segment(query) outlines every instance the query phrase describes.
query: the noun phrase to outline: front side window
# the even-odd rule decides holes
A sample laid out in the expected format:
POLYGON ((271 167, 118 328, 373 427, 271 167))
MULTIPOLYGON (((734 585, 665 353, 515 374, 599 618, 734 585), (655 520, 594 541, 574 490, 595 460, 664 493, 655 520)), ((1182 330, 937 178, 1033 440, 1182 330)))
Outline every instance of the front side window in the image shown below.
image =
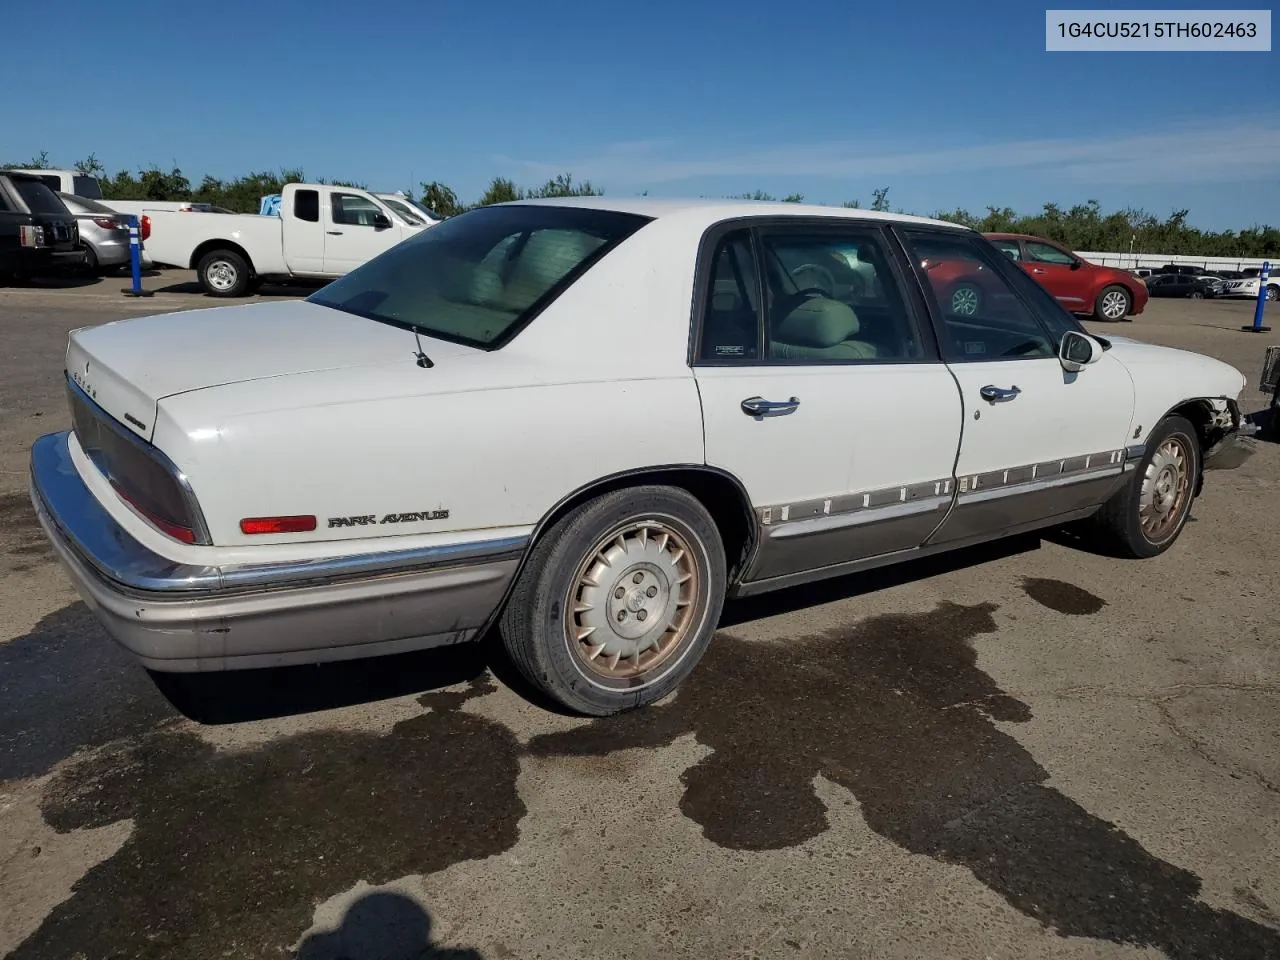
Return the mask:
POLYGON ((1075 258, 1061 249, 1046 243, 1033 241, 1027 241, 1026 245, 1029 257, 1037 262, 1070 266, 1075 262, 1075 258))
POLYGON ((376 216, 383 213, 379 206, 367 197, 351 194, 334 192, 331 197, 332 221, 336 224, 373 227, 376 216))
POLYGON ((648 217, 614 211, 538 205, 504 205, 478 209, 447 220, 400 243, 312 295, 308 301, 455 342, 489 349, 503 345, 596 261, 648 222, 648 217))
POLYGON ((1014 285, 1023 272, 1006 260, 990 243, 966 234, 919 233, 904 230, 904 241, 915 269, 934 300, 943 325, 939 332, 944 359, 955 362, 1051 357, 1056 355, 1055 342, 1014 285), (1000 267, 1008 268, 1008 277, 1000 267))
POLYGON ((1022 257, 1021 249, 1017 240, 1003 239, 993 239, 991 242, 995 247, 1014 261, 1021 261, 1022 257))

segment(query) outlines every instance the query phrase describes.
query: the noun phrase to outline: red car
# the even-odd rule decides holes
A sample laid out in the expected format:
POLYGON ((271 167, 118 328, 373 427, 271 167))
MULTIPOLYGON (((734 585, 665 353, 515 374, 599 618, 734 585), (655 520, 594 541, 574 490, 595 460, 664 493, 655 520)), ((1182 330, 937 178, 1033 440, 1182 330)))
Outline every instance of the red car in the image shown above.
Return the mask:
POLYGON ((1149 298, 1147 288, 1139 278, 1128 272, 1087 262, 1054 242, 1039 237, 1004 233, 985 233, 985 237, 1010 258, 1050 293, 1070 312, 1103 321, 1117 321, 1142 313, 1149 298))

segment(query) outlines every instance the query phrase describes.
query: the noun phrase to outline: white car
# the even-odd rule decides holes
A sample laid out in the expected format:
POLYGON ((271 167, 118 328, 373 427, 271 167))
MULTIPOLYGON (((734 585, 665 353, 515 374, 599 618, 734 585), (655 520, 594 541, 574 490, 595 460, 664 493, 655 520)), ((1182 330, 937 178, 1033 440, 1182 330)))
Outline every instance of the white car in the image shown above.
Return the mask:
POLYGON ((530 681, 571 709, 599 716, 653 702, 674 690, 710 643, 724 600, 880 566, 1030 530, 1093 518, 1098 535, 1132 557, 1165 552, 1183 529, 1206 464, 1239 465, 1254 441, 1238 406, 1244 375, 1216 359, 1120 338, 1095 337, 978 233, 940 221, 804 204, 591 198, 518 202, 470 211, 422 232, 307 298, 127 319, 71 332, 65 362, 74 430, 44 436, 32 448, 32 497, 42 524, 77 588, 113 636, 154 672, 206 671, 347 658, 472 640, 496 623, 512 658, 530 681), (922 252, 984 273, 983 307, 973 316, 953 316, 921 267, 922 252))
MULTIPOLYGON (((1223 280, 1215 296, 1227 298, 1243 298, 1254 300, 1258 297, 1261 281, 1260 277, 1252 277, 1243 279, 1223 280)), ((1272 275, 1267 281, 1266 298, 1268 302, 1280 301, 1280 277, 1272 275)))

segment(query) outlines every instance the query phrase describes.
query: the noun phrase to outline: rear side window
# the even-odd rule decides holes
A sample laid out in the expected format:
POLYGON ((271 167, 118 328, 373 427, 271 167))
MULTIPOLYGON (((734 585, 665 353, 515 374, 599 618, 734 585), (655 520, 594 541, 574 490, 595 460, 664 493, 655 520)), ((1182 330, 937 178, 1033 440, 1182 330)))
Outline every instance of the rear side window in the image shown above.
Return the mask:
POLYGON ((66 215, 67 210, 53 190, 40 180, 23 177, 15 177, 13 182, 23 201, 32 213, 41 214, 66 215))
POLYGON ((319 198, 318 190, 301 189, 296 191, 294 195, 294 214, 297 219, 309 222, 318 222, 320 217, 319 198))
POLYGON ((308 301, 444 339, 482 348, 496 348, 514 335, 605 253, 649 222, 649 218, 615 211, 538 205, 504 205, 478 209, 447 220, 396 245, 311 296, 308 301))

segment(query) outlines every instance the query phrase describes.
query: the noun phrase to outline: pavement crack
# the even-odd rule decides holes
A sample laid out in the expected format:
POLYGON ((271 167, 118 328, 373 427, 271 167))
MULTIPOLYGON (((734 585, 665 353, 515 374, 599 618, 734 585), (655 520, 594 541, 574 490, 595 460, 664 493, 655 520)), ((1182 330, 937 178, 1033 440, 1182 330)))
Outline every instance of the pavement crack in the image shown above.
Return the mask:
POLYGON ((1280 786, 1261 773, 1247 768, 1237 768, 1216 758, 1205 743, 1184 729, 1177 721, 1168 708, 1168 704, 1173 698, 1167 698, 1154 704, 1165 725, 1189 745, 1196 754, 1210 764, 1226 772, 1234 778, 1248 777, 1271 793, 1280 794, 1280 786))

